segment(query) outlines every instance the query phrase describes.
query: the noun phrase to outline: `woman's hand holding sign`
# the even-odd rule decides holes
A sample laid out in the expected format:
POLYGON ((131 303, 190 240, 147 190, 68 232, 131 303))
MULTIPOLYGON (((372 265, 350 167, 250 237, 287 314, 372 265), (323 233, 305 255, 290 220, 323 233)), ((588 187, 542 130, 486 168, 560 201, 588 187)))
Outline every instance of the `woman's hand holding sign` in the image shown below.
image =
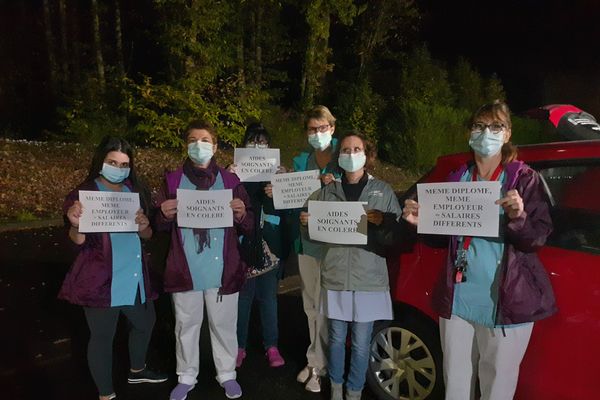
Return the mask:
POLYGON ((137 211, 135 221, 138 226, 138 233, 141 238, 146 239, 150 238, 152 235, 152 231, 150 227, 150 223, 148 217, 144 213, 141 208, 137 211))
POLYGON ((244 203, 241 199, 237 198, 235 198, 230 202, 230 206, 233 212, 234 220, 237 222, 241 222, 244 218, 246 214, 246 207, 244 203))
POLYGON ((175 216, 177 213, 177 205, 178 203, 176 199, 168 199, 170 200, 166 200, 160 205, 161 211, 162 213, 167 220, 172 220, 175 216))
POLYGON ((82 211, 83 210, 82 205, 80 201, 75 201, 72 206, 68 209, 67 213, 67 217, 73 228, 78 228, 79 224, 79 218, 81 217, 82 211))
POLYGON ((367 216, 367 220, 368 222, 378 226, 383 222, 383 214, 381 211, 372 209, 366 211, 367 216))
POLYGON ((496 205, 497 204, 503 207, 505 212, 510 219, 514 219, 518 218, 522 215, 524 211, 524 207, 523 200, 517 190, 513 189, 514 190, 509 190, 506 194, 506 196, 496 201, 496 205))
POLYGON ((299 218, 300 220, 300 224, 303 226, 307 226, 308 224, 308 220, 310 215, 308 212, 302 211, 299 218))
POLYGON ((408 198, 405 202, 402 214, 402 218, 414 226, 418 226, 418 216, 419 204, 415 201, 408 198))
POLYGON ((322 174, 320 178, 323 184, 323 185, 327 185, 333 181, 335 180, 335 176, 331 173, 325 173, 327 174, 322 174))

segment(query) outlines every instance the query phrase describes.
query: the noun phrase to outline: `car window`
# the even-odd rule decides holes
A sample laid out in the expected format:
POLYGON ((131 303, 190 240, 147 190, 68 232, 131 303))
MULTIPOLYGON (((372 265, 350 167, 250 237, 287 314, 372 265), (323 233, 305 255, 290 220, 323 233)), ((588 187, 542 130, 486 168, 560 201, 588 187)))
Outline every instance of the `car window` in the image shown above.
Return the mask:
POLYGON ((542 178, 552 204, 552 214, 554 230, 548 241, 548 245, 574 250, 596 253, 600 253, 600 165, 573 162, 563 165, 555 165, 536 168, 540 174, 542 178))

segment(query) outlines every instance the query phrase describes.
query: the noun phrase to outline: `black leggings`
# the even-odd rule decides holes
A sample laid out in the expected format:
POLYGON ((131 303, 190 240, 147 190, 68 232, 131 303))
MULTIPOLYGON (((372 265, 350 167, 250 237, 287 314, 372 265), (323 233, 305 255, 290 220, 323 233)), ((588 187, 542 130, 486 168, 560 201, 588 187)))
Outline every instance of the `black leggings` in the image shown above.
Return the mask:
POLYGON ((119 316, 122 312, 128 320, 130 329, 128 342, 131 369, 137 370, 145 367, 146 354, 156 317, 152 300, 140 305, 139 294, 135 305, 103 308, 95 308, 83 307, 90 332, 90 339, 88 345, 88 363, 91 374, 101 396, 107 396, 114 393, 112 381, 112 363, 113 341, 119 316))

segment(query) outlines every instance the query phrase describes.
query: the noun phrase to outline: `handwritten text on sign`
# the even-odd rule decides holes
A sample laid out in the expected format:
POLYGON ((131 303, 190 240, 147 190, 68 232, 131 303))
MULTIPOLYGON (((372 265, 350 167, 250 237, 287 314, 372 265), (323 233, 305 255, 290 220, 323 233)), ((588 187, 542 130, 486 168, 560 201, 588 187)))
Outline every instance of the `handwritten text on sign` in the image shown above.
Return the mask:
POLYGON ((321 188, 321 183, 318 170, 310 170, 312 171, 297 172, 273 175, 271 180, 273 187, 273 201, 275 209, 288 209, 304 207, 305 203, 309 196, 317 190, 321 188))
POLYGON ((241 181, 250 182, 257 182, 270 181, 272 175, 276 173, 277 169, 280 164, 280 153, 279 149, 238 148, 234 150, 234 162, 236 165, 236 173, 241 181))
POLYGON ((418 199, 420 207, 419 214, 418 233, 498 237, 499 233, 499 206, 494 203, 500 198, 501 183, 497 181, 479 181, 477 182, 436 183, 417 185, 418 199))
POLYGON ((233 212, 230 206, 232 199, 232 189, 220 190, 195 190, 177 189, 177 196, 178 203, 177 222, 179 227, 194 228, 221 228, 233 226, 233 212))
POLYGON ((344 244, 367 244, 367 218, 365 208, 366 203, 360 202, 339 202, 317 201, 309 200, 308 205, 309 220, 308 227, 310 239, 329 243, 344 244))
POLYGON ((135 223, 136 214, 140 207, 139 193, 117 192, 85 191, 79 190, 79 201, 82 203, 83 211, 79 221, 79 233, 106 232, 134 232, 138 231, 138 224, 135 223))

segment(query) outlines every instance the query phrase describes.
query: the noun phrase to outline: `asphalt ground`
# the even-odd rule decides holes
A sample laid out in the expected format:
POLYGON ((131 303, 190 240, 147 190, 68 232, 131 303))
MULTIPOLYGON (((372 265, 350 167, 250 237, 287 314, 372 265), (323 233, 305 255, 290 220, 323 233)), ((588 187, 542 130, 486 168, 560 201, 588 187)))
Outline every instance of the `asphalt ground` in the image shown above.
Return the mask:
MULTIPOLYGON (((0 399, 97 399, 97 393, 87 367, 86 354, 88 331, 82 309, 55 298, 75 253, 62 228, 45 227, 33 229, 0 232, 0 399)), ((243 399, 329 399, 328 385, 324 384, 322 393, 309 393, 295 379, 297 372, 304 367, 308 335, 305 316, 303 312, 295 260, 290 258, 286 270, 287 278, 281 281, 279 299, 280 350, 287 365, 274 369, 269 367, 262 348, 258 312, 254 309, 250 327, 248 355, 242 367, 238 371, 238 378, 243 390, 243 399)), ((164 294, 156 301, 157 319, 146 362, 150 368, 169 374, 170 379, 164 384, 127 385, 128 358, 126 320, 120 320, 114 343, 114 362, 113 371, 115 390, 119 399, 167 399, 171 389, 176 385, 174 343, 174 321, 170 297, 164 294)), ((216 381, 206 322, 201 337, 201 370, 196 387, 188 396, 188 400, 205 399, 226 399, 223 390, 216 381)), ((166 250, 166 237, 159 235, 149 244, 154 260, 161 260, 166 250)), ((362 400, 371 400, 375 397, 366 389, 362 400)))

